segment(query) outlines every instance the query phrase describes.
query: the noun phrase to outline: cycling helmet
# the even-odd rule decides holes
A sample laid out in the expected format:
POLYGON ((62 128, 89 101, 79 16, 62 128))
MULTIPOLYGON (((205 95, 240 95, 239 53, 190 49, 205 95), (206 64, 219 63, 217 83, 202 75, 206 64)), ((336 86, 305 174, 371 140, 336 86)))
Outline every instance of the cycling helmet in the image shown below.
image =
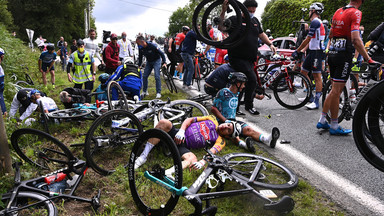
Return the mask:
POLYGON ((78 39, 80 40, 77 40, 77 45, 78 47, 86 44, 84 42, 82 39, 78 39))
POLYGON ((4 55, 5 53, 5 52, 1 47, 0 49, 0 56, 4 55))
POLYGON ((294 37, 294 34, 290 33, 292 34, 289 34, 289 37, 294 37))
POLYGON ((35 89, 34 89, 30 91, 28 95, 28 98, 32 98, 30 97, 36 94, 41 94, 41 92, 39 90, 35 89))
POLYGON ((325 20, 322 21, 323 25, 324 25, 328 26, 329 24, 328 20, 323 19, 325 20))
POLYGON ((54 46, 55 45, 50 44, 46 46, 46 49, 49 51, 51 51, 55 49, 54 46))
POLYGON ((229 62, 229 58, 227 53, 224 57, 224 61, 227 62, 229 62))
POLYGON ((134 64, 133 58, 131 57, 125 57, 123 61, 125 65, 126 64, 134 64))
POLYGON ((212 25, 211 19, 210 21, 208 18, 206 24, 208 25, 212 25))
POLYGON ((232 138, 234 138, 238 137, 241 133, 242 129, 241 124, 237 123, 232 121, 233 129, 232 138))
POLYGON ((324 5, 323 4, 319 2, 314 2, 316 3, 312 3, 309 8, 309 10, 315 10, 317 14, 319 14, 323 13, 324 9, 324 5))
POLYGON ((231 72, 228 78, 229 79, 231 84, 234 84, 238 82, 247 82, 248 80, 245 74, 241 72, 233 72, 232 74, 231 72))
POLYGON ((266 31, 267 34, 271 33, 271 31, 272 30, 268 29, 266 31))
POLYGON ((101 64, 98 65, 98 70, 101 71, 105 71, 106 67, 106 65, 101 63, 101 64))
POLYGON ((109 74, 107 73, 102 73, 98 78, 98 79, 101 83, 105 83, 109 78, 109 74))
POLYGON ((187 26, 183 26, 182 29, 182 31, 189 31, 191 29, 187 26))

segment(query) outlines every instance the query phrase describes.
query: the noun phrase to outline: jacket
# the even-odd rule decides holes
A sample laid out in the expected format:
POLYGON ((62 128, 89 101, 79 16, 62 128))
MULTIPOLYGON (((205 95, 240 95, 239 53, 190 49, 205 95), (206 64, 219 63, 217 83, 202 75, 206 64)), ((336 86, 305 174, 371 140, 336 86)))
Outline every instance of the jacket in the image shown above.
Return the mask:
POLYGON ((119 56, 119 51, 120 47, 117 43, 115 46, 112 42, 109 42, 108 46, 106 47, 104 51, 105 53, 105 58, 106 62, 105 63, 107 68, 111 68, 116 69, 119 65, 118 66, 119 56))

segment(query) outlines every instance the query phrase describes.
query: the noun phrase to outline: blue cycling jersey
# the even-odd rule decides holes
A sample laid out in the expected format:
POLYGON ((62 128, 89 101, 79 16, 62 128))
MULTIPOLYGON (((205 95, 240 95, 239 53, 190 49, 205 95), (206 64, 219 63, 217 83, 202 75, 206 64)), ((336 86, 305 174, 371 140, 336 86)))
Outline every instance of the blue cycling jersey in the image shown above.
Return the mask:
POLYGON ((236 110, 238 103, 238 97, 239 93, 234 94, 236 93, 231 92, 228 88, 224 88, 219 91, 216 96, 213 103, 213 106, 217 108, 220 112, 226 119, 235 120, 236 116, 236 110))

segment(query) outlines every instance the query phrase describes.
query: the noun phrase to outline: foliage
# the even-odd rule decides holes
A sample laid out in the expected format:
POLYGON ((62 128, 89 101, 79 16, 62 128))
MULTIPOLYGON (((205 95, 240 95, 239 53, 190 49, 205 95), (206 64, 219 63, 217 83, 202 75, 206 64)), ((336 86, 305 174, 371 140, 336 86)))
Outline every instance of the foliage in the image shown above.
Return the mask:
POLYGON ((201 1, 194 0, 190 0, 190 1, 187 5, 182 8, 179 7, 171 16, 169 19, 169 24, 168 31, 165 36, 172 36, 179 32, 181 32, 182 26, 187 26, 192 27, 192 18, 194 10, 196 7, 200 2, 201 1))
POLYGON ((8 10, 7 4, 8 0, 0 0, 0 22, 5 25, 10 29, 11 28, 13 28, 13 19, 12 15, 8 10))
MULTIPOLYGON (((55 0, 43 1, 33 0, 29 1, 17 0, 8 1, 8 7, 13 16, 15 27, 16 25, 16 32, 23 41, 28 41, 28 39, 25 28, 31 29, 35 31, 34 38, 35 38, 41 35, 50 42, 56 43, 61 35, 69 42, 72 38, 84 38, 84 10, 87 6, 89 0, 55 0)), ((94 20, 92 17, 91 22, 91 27, 95 27, 94 20)), ((93 8, 94 2, 93 0, 91 2, 91 8, 93 8)))

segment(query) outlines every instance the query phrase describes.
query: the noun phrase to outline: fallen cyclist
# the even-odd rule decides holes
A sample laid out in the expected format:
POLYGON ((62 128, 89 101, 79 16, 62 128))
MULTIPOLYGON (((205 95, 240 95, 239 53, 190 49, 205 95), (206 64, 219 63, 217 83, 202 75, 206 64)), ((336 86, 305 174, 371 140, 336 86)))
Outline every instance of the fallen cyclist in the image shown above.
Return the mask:
POLYGON ((229 88, 224 88, 219 91, 215 97, 211 111, 216 117, 218 122, 228 122, 233 123, 238 132, 237 136, 232 139, 234 143, 238 144, 239 146, 249 150, 250 152, 254 153, 255 149, 253 145, 253 140, 265 143, 269 143, 270 147, 274 149, 276 142, 280 135, 279 129, 275 127, 272 130, 272 134, 268 135, 263 134, 255 130, 247 124, 240 121, 236 121, 236 110, 238 103, 238 96, 242 90, 243 90, 248 79, 247 79, 246 75, 240 72, 234 72, 227 76, 230 84, 229 88), (239 134, 246 137, 245 142, 239 138, 239 134))

